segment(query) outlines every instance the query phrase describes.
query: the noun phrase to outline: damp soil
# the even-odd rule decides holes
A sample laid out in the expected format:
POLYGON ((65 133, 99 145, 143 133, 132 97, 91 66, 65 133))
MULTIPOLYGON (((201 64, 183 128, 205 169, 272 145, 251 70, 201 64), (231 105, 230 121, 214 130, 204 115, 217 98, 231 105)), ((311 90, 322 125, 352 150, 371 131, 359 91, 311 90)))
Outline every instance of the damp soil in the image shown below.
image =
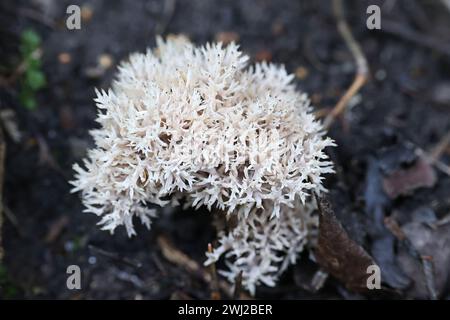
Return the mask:
MULTIPOLYGON (((19 101, 20 81, 1 85, 0 110, 12 110, 21 138, 15 141, 6 131, 6 154, 3 203, 6 211, 2 237, 5 254, 2 265, 0 298, 90 299, 168 299, 172 297, 210 298, 209 285, 183 267, 169 262, 162 253, 157 238, 163 235, 176 247, 202 266, 207 245, 216 239, 211 217, 206 210, 162 209, 150 232, 138 225, 136 237, 128 238, 124 229, 119 227, 113 236, 97 227, 98 217, 85 213, 78 194, 71 194, 72 164, 81 161, 87 149, 94 145, 88 131, 97 127, 94 88, 108 88, 111 84, 117 63, 133 52, 155 46, 155 35, 185 34, 195 43, 201 44, 219 37, 238 38, 241 47, 255 62, 263 59, 284 64, 289 71, 297 75, 295 81, 299 89, 309 93, 316 111, 324 113, 333 107, 351 83, 356 70, 352 56, 338 31, 329 1, 254 0, 238 1, 175 0, 171 1, 2 1, 0 15, 2 80, 8 77, 20 63, 19 40, 23 30, 31 28, 42 37, 43 70, 47 79, 47 86, 36 94, 37 106, 34 110, 25 109, 19 101), (66 9, 69 4, 81 5, 83 18, 80 30, 68 30, 65 25, 66 9), (82 271, 82 289, 73 291, 66 288, 68 265, 79 265, 82 271)), ((336 165, 337 174, 328 176, 326 182, 335 214, 351 238, 363 247, 379 261, 387 279, 379 293, 354 293, 340 280, 331 275, 320 290, 312 290, 308 285, 319 266, 311 261, 307 253, 282 276, 277 287, 258 287, 256 298, 293 299, 411 298, 421 296, 427 299, 429 292, 410 283, 406 287, 402 279, 417 279, 410 271, 415 262, 407 257, 401 241, 386 230, 373 233, 374 223, 380 221, 368 204, 382 207, 382 217, 394 217, 401 228, 440 220, 450 213, 450 176, 433 166, 436 178, 432 186, 417 188, 399 196, 379 198, 379 190, 371 185, 393 171, 410 166, 417 156, 411 149, 429 152, 450 130, 450 55, 446 44, 450 43, 450 12, 438 1, 400 1, 351 1, 346 6, 347 20, 368 61, 371 73, 369 81, 351 101, 345 113, 335 121, 329 133, 339 147, 327 150, 336 165), (366 28, 367 6, 376 3, 382 8, 382 30, 370 30, 366 28)), ((427 249, 432 251, 434 242, 444 248, 438 252, 420 252, 434 257, 435 283, 439 298, 449 298, 449 232, 431 233, 427 249)), ((448 146, 440 155, 439 162, 449 164, 450 156, 448 146)))

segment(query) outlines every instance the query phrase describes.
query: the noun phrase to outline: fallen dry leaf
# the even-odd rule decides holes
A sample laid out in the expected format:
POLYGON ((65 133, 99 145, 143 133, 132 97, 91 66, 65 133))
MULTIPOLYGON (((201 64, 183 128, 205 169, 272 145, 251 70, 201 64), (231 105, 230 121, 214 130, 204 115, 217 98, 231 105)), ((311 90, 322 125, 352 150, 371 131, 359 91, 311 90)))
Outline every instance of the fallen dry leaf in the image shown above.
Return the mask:
POLYGON ((393 149, 379 159, 371 158, 369 161, 366 176, 366 185, 364 193, 366 215, 370 224, 368 231, 371 241, 371 245, 370 252, 377 264, 381 269, 383 282, 393 288, 401 290, 407 288, 410 284, 410 280, 399 267, 396 262, 395 246, 396 240, 394 236, 388 229, 385 224, 385 220, 386 212, 391 204, 391 201, 383 190, 381 168, 386 172, 392 172, 390 168, 396 168, 397 165, 394 159, 399 159, 399 152, 403 163, 412 156, 408 152, 398 151, 393 149))
POLYGON ((367 290, 367 279, 369 275, 367 272, 367 268, 375 263, 371 256, 359 245, 351 239, 338 220, 333 212, 329 201, 321 197, 319 207, 319 235, 317 248, 315 252, 315 256, 318 263, 328 272, 342 282, 349 290, 358 291, 363 291, 367 290))
MULTIPOLYGON (((432 274, 434 279, 435 290, 438 297, 443 293, 450 278, 450 273, 448 267, 450 264, 450 225, 448 224, 434 229, 430 227, 425 223, 413 221, 401 227, 405 235, 412 245, 418 252, 423 260, 428 257, 433 266, 432 274)), ((397 259, 400 266, 414 281, 412 285, 406 292, 408 298, 421 299, 426 299, 430 298, 430 294, 427 281, 429 277, 425 276, 424 270, 417 258, 412 256, 406 248, 400 248, 397 259)))
POLYGON ((417 188, 434 186, 437 180, 436 174, 431 164, 422 157, 419 157, 409 168, 399 168, 383 178, 383 189, 390 198, 394 199, 401 195, 405 195, 409 194, 417 188))

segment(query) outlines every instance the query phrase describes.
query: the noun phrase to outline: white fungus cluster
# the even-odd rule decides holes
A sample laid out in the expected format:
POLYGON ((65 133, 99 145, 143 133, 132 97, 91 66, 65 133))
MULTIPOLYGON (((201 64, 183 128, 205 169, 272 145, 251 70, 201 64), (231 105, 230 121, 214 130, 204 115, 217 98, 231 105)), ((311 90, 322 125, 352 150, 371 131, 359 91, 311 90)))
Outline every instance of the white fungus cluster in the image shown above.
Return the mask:
POLYGON ((219 246, 211 253, 206 253, 208 259, 205 263, 206 265, 217 262, 221 257, 225 257, 225 263, 228 269, 218 271, 233 284, 241 273, 243 285, 253 296, 257 285, 262 284, 269 286, 274 286, 279 277, 287 268, 291 264, 295 264, 298 255, 303 249, 309 239, 314 238, 318 221, 317 216, 313 215, 314 207, 312 203, 304 205, 298 202, 295 209, 283 205, 278 219, 271 219, 270 211, 254 208, 247 218, 239 216, 236 226, 229 232, 223 231, 219 233, 219 246))
POLYGON ((117 226, 124 225, 129 235, 134 235, 133 218, 138 217, 148 228, 156 212, 147 203, 176 205, 181 198, 191 207, 205 206, 209 209, 216 208, 238 217, 238 228, 227 235, 222 235, 220 251, 213 253, 216 260, 225 250, 237 256, 246 255, 243 260, 236 259, 231 268, 249 269, 242 274, 249 290, 257 283, 272 284, 275 277, 273 268, 280 268, 285 256, 291 260, 302 247, 307 230, 305 226, 310 213, 298 206, 305 203, 312 191, 319 193, 324 190, 321 183, 323 173, 332 172, 331 163, 324 152, 324 148, 334 143, 323 134, 321 125, 312 115, 307 96, 296 91, 292 83, 293 75, 289 75, 283 67, 265 63, 248 67, 248 57, 240 52, 237 45, 208 44, 203 47, 196 47, 182 36, 165 41, 158 39, 156 49, 145 54, 134 54, 120 66, 112 90, 97 92, 98 120, 100 128, 91 132, 97 147, 89 151, 83 168, 77 165, 73 191, 81 191, 85 210, 102 217, 100 224, 112 232, 117 226), (257 255, 264 255, 259 265, 249 257, 254 247, 257 255), (249 270, 260 267, 259 271, 249 270))

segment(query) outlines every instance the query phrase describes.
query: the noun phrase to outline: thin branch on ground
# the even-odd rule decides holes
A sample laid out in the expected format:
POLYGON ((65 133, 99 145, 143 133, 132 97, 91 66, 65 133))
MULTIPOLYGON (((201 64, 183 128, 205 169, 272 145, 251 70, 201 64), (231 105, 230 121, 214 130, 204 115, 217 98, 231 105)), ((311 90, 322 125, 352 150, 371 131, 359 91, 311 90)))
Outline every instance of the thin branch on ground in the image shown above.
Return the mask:
POLYGON ((2 209, 4 216, 11 224, 16 230, 19 237, 23 238, 25 237, 25 233, 20 224, 15 214, 3 203, 2 204, 2 209))
POLYGON ((434 265, 433 260, 431 256, 422 255, 415 247, 411 242, 393 217, 386 217, 384 221, 387 228, 403 245, 407 250, 408 253, 421 264, 423 273, 425 280, 426 285, 430 300, 437 300, 437 293, 435 280, 434 273, 434 265))
MULTIPOLYGON (((158 244, 165 259, 174 264, 181 267, 189 273, 201 280, 209 285, 212 280, 212 276, 206 269, 199 265, 196 261, 192 259, 173 245, 164 235, 160 235, 157 239, 158 244)), ((218 286, 228 297, 232 297, 232 293, 233 291, 231 287, 228 283, 218 280, 218 286)), ((251 297, 245 296, 246 299, 250 299, 251 297)))
MULTIPOLYGON (((218 279, 217 275, 216 264, 212 263, 209 268, 210 268, 211 278, 210 286, 211 294, 211 299, 214 300, 219 300, 221 299, 221 295, 219 289, 218 279)), ((212 254, 213 250, 210 242, 208 245, 208 252, 212 254)))
POLYGON ((320 268, 320 269, 315 272, 312 279, 311 278, 311 282, 310 286, 313 292, 317 292, 321 289, 322 289, 325 284, 325 283, 329 277, 329 273, 328 273, 324 270, 320 268))
MULTIPOLYGON (((4 78, 0 78, 0 87, 7 87, 13 85, 23 74, 27 69, 28 67, 26 60, 22 60, 19 64, 14 70, 10 76, 4 78)), ((42 55, 42 49, 38 48, 29 55, 32 56, 37 59, 40 59, 42 55)))
POLYGON ((52 29, 56 28, 56 22, 52 19, 48 17, 44 14, 36 10, 29 8, 21 8, 20 10, 20 14, 28 18, 44 25, 52 29))
POLYGON ((89 245, 88 248, 96 253, 105 257, 119 262, 130 266, 136 268, 140 268, 142 267, 142 263, 138 261, 135 261, 126 257, 123 257, 117 253, 109 251, 103 249, 93 245, 89 245))
POLYGON ((2 198, 3 193, 4 171, 4 165, 6 150, 6 143, 4 139, 3 130, 0 126, 0 264, 3 258, 4 252, 2 244, 2 236, 3 214, 3 196, 2 198))
POLYGON ((436 300, 438 299, 438 295, 436 289, 434 272, 434 268, 433 257, 429 256, 423 256, 423 255, 419 258, 421 258, 422 265, 425 278, 426 286, 429 294, 430 300, 436 300))
POLYGON ((441 227, 450 223, 450 213, 448 214, 433 224, 429 225, 434 229, 438 229, 437 228, 441 227))
POLYGON ((238 300, 241 298, 242 290, 242 270, 237 276, 235 280, 234 290, 233 294, 233 298, 234 300, 238 300))
POLYGON ((432 148, 429 153, 430 157, 434 162, 439 160, 439 159, 446 150, 447 148, 450 144, 450 131, 448 131, 438 143, 433 147, 432 148))
POLYGON ((329 128, 334 121, 336 117, 343 113, 352 97, 356 94, 367 81, 369 74, 369 70, 367 61, 361 48, 353 36, 349 26, 345 19, 342 0, 333 0, 333 12, 337 21, 338 30, 344 40, 352 55, 356 65, 356 74, 353 82, 335 106, 327 116, 324 121, 324 127, 329 128))
POLYGON ((381 31, 403 39, 413 43, 417 45, 431 49, 446 55, 450 57, 450 44, 435 37, 424 34, 411 29, 398 22, 392 21, 393 20, 383 19, 381 31))
POLYGON ((443 137, 436 145, 431 148, 428 152, 421 148, 417 146, 416 152, 419 156, 423 156, 427 161, 439 170, 449 176, 450 176, 450 166, 441 161, 440 158, 450 144, 450 130, 443 137))

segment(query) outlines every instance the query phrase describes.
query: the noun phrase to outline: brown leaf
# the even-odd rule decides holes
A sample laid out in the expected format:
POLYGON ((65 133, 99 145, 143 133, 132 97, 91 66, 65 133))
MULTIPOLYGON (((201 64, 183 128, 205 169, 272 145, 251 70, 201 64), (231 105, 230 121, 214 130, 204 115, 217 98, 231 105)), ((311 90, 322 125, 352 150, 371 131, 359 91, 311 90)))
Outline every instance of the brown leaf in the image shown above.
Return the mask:
POLYGON ((432 187, 436 182, 437 178, 434 170, 429 162, 422 157, 419 157, 414 164, 407 168, 400 168, 391 173, 383 179, 383 189, 389 197, 393 199, 401 195, 405 195, 410 193, 416 189, 422 187, 432 187))
POLYGON ((418 258, 410 254, 410 249, 403 246, 398 249, 400 249, 397 257, 399 264, 402 268, 414 281, 412 285, 406 292, 407 298, 420 299, 424 299, 433 298, 434 294, 439 297, 444 293, 450 278, 450 273, 448 267, 450 264, 450 225, 447 224, 433 228, 427 224, 419 221, 412 221, 401 227, 406 237, 416 251, 419 256, 418 258), (431 276, 426 272, 431 273, 426 267, 432 265, 431 276), (430 281, 434 282, 431 287, 437 292, 430 291, 430 281))
POLYGON ((364 194, 366 215, 368 216, 368 222, 370 226, 367 231, 370 237, 371 243, 370 251, 371 255, 381 269, 383 282, 393 288, 402 290, 408 287, 411 281, 397 265, 395 259, 396 256, 395 251, 396 240, 394 236, 388 229, 384 219, 390 205, 391 201, 385 193, 382 184, 383 179, 381 169, 385 172, 394 172, 399 166, 399 164, 411 163, 416 159, 414 153, 404 146, 389 149, 378 159, 371 158, 368 163, 366 178, 366 185, 364 194))
POLYGON ((368 266, 376 264, 372 258, 363 248, 350 238, 336 217, 328 200, 321 198, 319 202, 319 232, 318 245, 315 254, 318 263, 327 271, 339 280, 344 283, 349 290, 359 291, 363 291, 367 290, 367 279, 369 275, 367 271, 368 266))

